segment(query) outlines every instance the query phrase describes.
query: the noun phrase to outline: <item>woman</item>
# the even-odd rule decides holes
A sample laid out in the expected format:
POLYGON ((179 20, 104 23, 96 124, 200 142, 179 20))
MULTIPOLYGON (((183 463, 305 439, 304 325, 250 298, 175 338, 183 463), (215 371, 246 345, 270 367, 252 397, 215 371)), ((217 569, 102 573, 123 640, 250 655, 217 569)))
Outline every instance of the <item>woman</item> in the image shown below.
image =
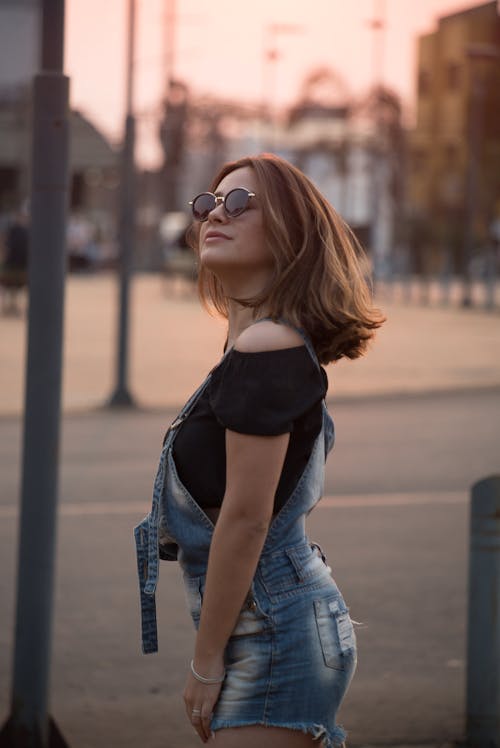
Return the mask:
POLYGON ((152 512, 136 529, 143 623, 143 651, 157 650, 154 600, 159 558, 179 558, 197 636, 184 694, 187 716, 204 743, 212 736, 220 748, 272 748, 331 747, 341 745, 346 735, 334 718, 356 667, 356 640, 348 610, 320 549, 305 536, 304 518, 321 497, 325 459, 334 442, 333 424, 324 404, 328 381, 321 364, 362 355, 383 317, 372 305, 362 268, 363 254, 349 229, 310 181, 298 169, 276 156, 265 154, 224 165, 207 192, 191 201, 194 220, 191 239, 199 261, 199 289, 203 302, 228 318, 226 352, 168 430, 155 483, 152 512))

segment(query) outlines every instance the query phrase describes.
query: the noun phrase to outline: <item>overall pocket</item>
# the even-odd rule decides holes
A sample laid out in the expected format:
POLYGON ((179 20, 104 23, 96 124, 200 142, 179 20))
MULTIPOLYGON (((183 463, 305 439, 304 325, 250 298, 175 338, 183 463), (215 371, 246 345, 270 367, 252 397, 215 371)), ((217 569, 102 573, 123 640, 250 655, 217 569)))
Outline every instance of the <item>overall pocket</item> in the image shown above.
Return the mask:
POLYGON ((271 600, 278 602, 283 599, 302 594, 306 591, 325 586, 331 579, 330 570, 323 560, 315 545, 308 542, 302 542, 297 545, 282 549, 271 554, 259 563, 258 572, 263 585, 271 600))
POLYGON ((356 659, 356 638, 353 625, 347 608, 340 597, 336 596, 314 601, 314 608, 317 627, 324 660, 327 667, 340 670, 345 670, 352 666, 352 661, 356 659))

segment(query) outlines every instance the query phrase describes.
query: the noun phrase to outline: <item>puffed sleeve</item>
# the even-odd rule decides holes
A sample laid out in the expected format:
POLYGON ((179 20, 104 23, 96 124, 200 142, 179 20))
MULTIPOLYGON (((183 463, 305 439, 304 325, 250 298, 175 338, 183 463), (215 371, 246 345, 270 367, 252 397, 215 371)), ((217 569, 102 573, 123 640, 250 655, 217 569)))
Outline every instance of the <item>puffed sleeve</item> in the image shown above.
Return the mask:
POLYGON ((319 369, 304 345, 280 350, 256 352, 244 352, 232 349, 218 368, 213 372, 209 388, 210 405, 219 423, 226 428, 237 432, 256 435, 277 435, 293 431, 295 421, 307 412, 325 396, 327 387, 326 373, 319 369))

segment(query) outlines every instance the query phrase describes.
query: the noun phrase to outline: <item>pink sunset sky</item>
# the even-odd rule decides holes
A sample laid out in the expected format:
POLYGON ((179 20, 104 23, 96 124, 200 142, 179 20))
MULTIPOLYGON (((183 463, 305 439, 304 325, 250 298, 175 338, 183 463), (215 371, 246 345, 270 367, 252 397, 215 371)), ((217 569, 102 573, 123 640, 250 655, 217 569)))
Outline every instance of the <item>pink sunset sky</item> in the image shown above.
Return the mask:
MULTIPOLYGON (((194 93, 211 93, 243 100, 260 101, 263 96, 263 51, 270 26, 277 23, 295 26, 295 30, 275 36, 279 57, 274 65, 273 96, 277 107, 289 105, 296 98, 304 76, 315 67, 326 65, 340 73, 353 97, 362 95, 374 81, 373 60, 374 34, 369 21, 383 13, 386 19, 383 46, 382 81, 400 93, 411 116, 415 86, 416 37, 434 29, 438 17, 482 3, 478 0, 308 0, 176 0, 174 75, 186 81, 194 93)), ((125 98, 126 25, 128 0, 67 0, 65 70, 71 79, 71 102, 116 142, 121 138, 125 98)), ((158 107, 162 97, 165 72, 165 0, 136 0, 137 14, 135 61, 135 110, 139 117, 139 156, 144 165, 155 163, 159 155, 155 140, 158 107)))

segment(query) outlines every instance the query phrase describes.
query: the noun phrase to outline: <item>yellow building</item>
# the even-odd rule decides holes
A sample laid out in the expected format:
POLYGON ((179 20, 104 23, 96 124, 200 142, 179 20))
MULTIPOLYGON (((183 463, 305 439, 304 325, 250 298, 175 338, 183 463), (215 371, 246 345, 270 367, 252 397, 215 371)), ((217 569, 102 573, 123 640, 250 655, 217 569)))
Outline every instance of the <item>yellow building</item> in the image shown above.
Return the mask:
POLYGON ((408 195, 412 215, 421 225, 421 234, 432 248, 431 260, 425 263, 429 269, 439 269, 445 259, 451 262, 451 269, 460 270, 470 255, 471 247, 485 240, 500 192, 500 19, 496 0, 440 18, 436 30, 418 38, 417 123, 410 140, 410 165, 408 195))

